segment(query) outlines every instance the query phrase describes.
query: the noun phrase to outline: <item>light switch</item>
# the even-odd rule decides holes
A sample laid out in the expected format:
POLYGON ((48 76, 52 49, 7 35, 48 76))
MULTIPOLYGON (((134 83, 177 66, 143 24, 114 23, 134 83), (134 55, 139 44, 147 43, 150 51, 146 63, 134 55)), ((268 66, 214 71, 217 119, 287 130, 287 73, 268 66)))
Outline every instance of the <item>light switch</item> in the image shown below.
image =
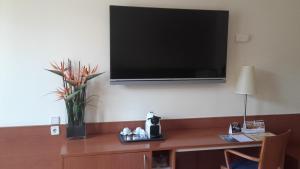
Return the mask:
POLYGON ((59 125, 60 123, 60 117, 58 116, 54 116, 52 117, 51 118, 51 125, 59 125))

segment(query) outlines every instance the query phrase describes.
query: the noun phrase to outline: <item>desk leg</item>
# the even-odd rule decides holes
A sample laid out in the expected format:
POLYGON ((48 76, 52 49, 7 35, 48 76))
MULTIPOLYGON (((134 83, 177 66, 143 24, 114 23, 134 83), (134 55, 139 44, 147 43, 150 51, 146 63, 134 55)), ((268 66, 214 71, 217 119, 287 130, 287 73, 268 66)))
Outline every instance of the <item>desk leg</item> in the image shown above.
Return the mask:
POLYGON ((176 169, 176 150, 171 150, 170 152, 170 156, 168 157, 170 157, 169 161, 170 163, 171 169, 176 169))

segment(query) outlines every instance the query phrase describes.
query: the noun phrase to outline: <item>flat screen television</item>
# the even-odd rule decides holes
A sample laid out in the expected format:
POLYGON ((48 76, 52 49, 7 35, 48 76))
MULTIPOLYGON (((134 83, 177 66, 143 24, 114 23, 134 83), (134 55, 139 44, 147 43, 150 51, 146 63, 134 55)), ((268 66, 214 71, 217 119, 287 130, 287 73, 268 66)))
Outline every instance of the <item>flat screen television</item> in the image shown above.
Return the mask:
POLYGON ((110 6, 110 80, 112 84, 152 81, 189 81, 202 80, 221 81, 225 82, 226 76, 227 47, 228 25, 228 11, 214 10, 169 9, 163 8, 133 7, 123 6, 110 6))

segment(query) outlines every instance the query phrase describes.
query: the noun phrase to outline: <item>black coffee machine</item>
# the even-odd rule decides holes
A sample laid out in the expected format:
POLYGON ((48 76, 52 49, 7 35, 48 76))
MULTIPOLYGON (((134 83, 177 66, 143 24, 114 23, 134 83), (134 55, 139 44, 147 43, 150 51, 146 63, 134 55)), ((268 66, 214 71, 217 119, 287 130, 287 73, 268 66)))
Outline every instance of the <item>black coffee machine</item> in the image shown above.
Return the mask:
POLYGON ((161 137, 161 128, 160 121, 161 117, 156 116, 151 112, 147 114, 147 118, 145 127, 146 131, 147 134, 149 138, 157 138, 161 137))

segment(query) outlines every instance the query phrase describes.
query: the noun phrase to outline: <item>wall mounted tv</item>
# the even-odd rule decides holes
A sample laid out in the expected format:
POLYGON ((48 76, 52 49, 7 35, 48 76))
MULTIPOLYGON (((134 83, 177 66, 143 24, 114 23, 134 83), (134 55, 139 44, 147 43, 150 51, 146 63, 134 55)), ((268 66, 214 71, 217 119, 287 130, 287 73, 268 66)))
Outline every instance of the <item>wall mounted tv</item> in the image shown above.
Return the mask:
POLYGON ((194 81, 199 80, 220 81, 224 82, 226 77, 227 44, 229 11, 211 10, 170 9, 160 8, 136 7, 120 6, 110 6, 110 78, 111 84, 122 84, 139 82, 160 81, 194 81))

